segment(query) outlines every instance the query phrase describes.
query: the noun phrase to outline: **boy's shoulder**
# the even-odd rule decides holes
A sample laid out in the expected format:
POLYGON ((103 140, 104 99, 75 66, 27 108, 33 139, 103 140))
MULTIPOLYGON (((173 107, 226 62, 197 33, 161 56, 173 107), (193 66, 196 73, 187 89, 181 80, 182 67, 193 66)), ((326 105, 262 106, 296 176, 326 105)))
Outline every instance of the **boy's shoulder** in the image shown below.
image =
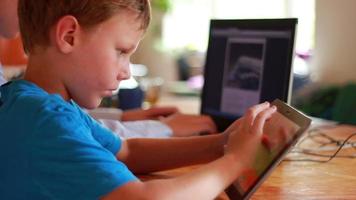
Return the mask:
POLYGON ((61 96, 57 94, 49 94, 41 88, 34 84, 30 82, 23 80, 17 80, 8 83, 2 86, 0 91, 2 104, 2 110, 7 111, 16 115, 21 114, 34 114, 44 112, 60 113, 71 112, 76 112, 76 108, 69 103, 63 100, 61 96))
POLYGON ((73 102, 63 100, 61 96, 57 94, 49 94, 34 84, 21 80, 19 81, 14 81, 0 87, 2 105, 0 107, 0 126, 2 131, 16 133, 15 135, 21 136, 24 131, 29 136, 22 136, 27 138, 46 136, 48 132, 52 132, 51 137, 56 137, 62 134, 70 133, 65 131, 77 129, 88 131, 90 128, 86 119, 79 107, 73 102))

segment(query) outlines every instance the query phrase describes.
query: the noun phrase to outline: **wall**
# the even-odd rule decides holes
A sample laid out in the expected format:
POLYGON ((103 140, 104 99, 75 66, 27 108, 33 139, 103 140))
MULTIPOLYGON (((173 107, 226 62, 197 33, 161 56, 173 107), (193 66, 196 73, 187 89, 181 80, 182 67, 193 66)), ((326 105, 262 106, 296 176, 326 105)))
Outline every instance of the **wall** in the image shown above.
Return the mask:
POLYGON ((177 78, 177 68, 175 58, 173 57, 171 52, 164 52, 157 47, 161 41, 162 26, 162 22, 164 14, 158 11, 154 10, 152 14, 152 20, 150 25, 146 33, 137 50, 131 58, 131 62, 135 64, 143 64, 147 66, 149 72, 148 76, 158 76, 162 77, 166 82, 178 79, 177 78))
POLYGON ((314 58, 312 64, 312 72, 317 81, 326 84, 340 84, 351 81, 356 81, 356 11, 355 13, 356 4, 356 0, 316 0, 316 16, 315 47, 314 58))

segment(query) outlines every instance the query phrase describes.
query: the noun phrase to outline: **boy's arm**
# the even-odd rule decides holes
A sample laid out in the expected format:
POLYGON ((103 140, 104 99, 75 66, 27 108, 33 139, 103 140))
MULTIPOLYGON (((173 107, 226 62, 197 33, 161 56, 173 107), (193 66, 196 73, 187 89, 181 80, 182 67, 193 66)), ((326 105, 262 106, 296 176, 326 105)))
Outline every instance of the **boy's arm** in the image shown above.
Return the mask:
MULTIPOLYGON (((223 191, 228 185, 232 183, 244 168, 251 166, 258 147, 261 141, 264 123, 275 111, 276 107, 269 107, 269 104, 261 104, 254 107, 247 112, 246 116, 232 124, 224 133, 229 135, 225 155, 218 159, 206 165, 183 176, 171 179, 161 180, 157 180, 146 182, 130 182, 116 189, 103 199, 168 199, 172 200, 179 199, 213 199, 223 191)), ((171 155, 171 160, 175 159, 174 155, 171 155)), ((130 154, 130 148, 125 147, 129 149, 127 153, 130 154)), ((122 156, 130 157, 130 155, 124 155, 122 156)), ((156 157, 156 160, 161 159, 156 157)), ((159 151, 161 149, 155 149, 159 151)), ((140 162, 138 159, 136 162, 140 162)))
POLYGON ((130 182, 118 188, 103 198, 104 200, 125 199, 129 200, 134 199, 161 200, 176 200, 189 199, 200 200, 213 199, 218 195, 241 173, 242 167, 239 162, 236 162, 235 157, 231 155, 225 155, 219 159, 191 172, 176 178, 160 180, 156 180, 145 182, 135 181, 137 182, 130 182))
POLYGON ((135 173, 145 173, 175 168, 189 165, 205 163, 216 159, 222 156, 228 135, 224 133, 225 134, 220 134, 204 136, 200 136, 184 138, 151 139, 144 138, 130 139, 123 141, 121 149, 117 155, 117 158, 126 164, 131 171, 135 173))

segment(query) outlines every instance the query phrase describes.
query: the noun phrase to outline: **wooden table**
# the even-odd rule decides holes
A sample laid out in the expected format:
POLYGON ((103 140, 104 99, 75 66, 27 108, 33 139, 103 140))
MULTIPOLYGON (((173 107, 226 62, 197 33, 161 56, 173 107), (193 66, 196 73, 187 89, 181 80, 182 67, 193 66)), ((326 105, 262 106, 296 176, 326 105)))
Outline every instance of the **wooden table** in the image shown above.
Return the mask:
MULTIPOLYGON (((331 199, 356 200, 356 159, 334 158, 332 161, 325 163, 286 161, 282 162, 267 179, 250 199, 257 200, 327 200, 331 199)), ((199 97, 179 97, 165 94, 158 103, 159 106, 172 105, 177 106, 183 113, 198 114, 200 105, 199 97)), ((343 139, 356 132, 356 126, 339 125, 322 131, 332 136, 343 139)), ((167 171, 151 174, 142 178, 145 180, 160 178, 171 178, 189 172, 198 166, 188 167, 167 171)), ((339 154, 355 154, 356 150, 353 148, 345 148, 339 154)), ((228 199, 228 197, 223 193, 216 199, 228 199)), ((307 146, 314 146, 317 144, 310 142, 306 142, 307 146)), ((351 139, 356 142, 356 136, 351 139)), ((333 153, 333 151, 325 153, 333 153)))
POLYGON ((189 114, 196 114, 200 113, 200 97, 196 96, 178 96, 171 94, 167 93, 163 93, 163 95, 162 95, 157 103, 157 106, 176 106, 182 113, 189 114))
MULTIPOLYGON (((286 161, 282 162, 267 179, 252 197, 253 200, 317 200, 339 199, 352 200, 356 200, 356 159, 334 158, 332 161, 325 163, 286 161)), ((143 177, 143 180, 148 180, 160 178, 169 178, 181 175, 199 166, 193 166, 151 174, 143 177)), ((356 132, 356 126, 341 126, 341 125, 325 131, 325 133, 332 135, 341 139, 346 137, 351 134, 356 132)), ((349 154, 356 153, 355 149, 348 148, 339 152, 342 154, 349 154)), ((217 199, 221 200, 228 199, 228 198, 224 192, 217 199)), ((356 142, 356 136, 351 140, 356 142)))

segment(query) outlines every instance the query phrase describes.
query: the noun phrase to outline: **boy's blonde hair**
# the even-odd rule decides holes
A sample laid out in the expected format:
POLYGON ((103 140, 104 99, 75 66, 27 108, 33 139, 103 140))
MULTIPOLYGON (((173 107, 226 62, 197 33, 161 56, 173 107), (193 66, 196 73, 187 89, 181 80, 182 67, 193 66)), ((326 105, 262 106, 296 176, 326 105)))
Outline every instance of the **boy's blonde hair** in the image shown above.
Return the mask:
POLYGON ((74 16, 82 27, 86 28, 90 28, 107 20, 118 13, 123 10, 131 10, 138 13, 138 19, 142 21, 141 28, 143 30, 147 29, 150 19, 150 5, 149 0, 19 0, 18 10, 21 35, 25 51, 30 52, 34 50, 34 47, 39 46, 44 47, 49 45, 49 32, 51 27, 56 24, 60 18, 66 15, 70 15, 74 16))

